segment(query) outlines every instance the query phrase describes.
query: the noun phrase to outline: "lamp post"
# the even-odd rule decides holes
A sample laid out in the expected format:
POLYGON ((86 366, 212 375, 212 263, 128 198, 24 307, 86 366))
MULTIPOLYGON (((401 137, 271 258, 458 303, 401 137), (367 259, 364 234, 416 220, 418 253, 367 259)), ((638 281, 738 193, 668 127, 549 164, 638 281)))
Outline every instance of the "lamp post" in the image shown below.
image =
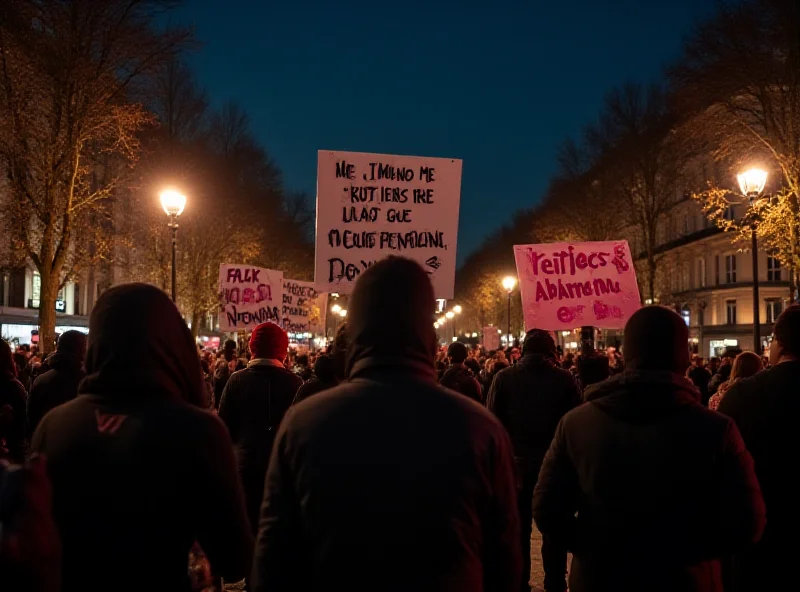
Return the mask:
POLYGON ((447 320, 452 321, 453 331, 453 335, 455 341, 456 333, 456 328, 455 330, 456 325, 454 320, 455 314, 453 311, 448 311, 445 316, 446 316, 447 320))
MULTIPOLYGON (((761 356, 760 317, 758 259, 758 251, 755 213, 751 212, 751 242, 753 277, 753 327, 754 351, 761 356)), ((767 178, 767 173, 764 169, 752 168, 737 175, 739 186, 742 194, 748 198, 751 208, 758 199, 765 187, 767 178)))
POLYGON ((161 192, 160 197, 161 204, 163 209, 169 218, 168 226, 172 232, 172 254, 171 277, 171 295, 173 302, 176 302, 176 290, 177 276, 176 272, 177 254, 177 230, 178 228, 177 219, 185 209, 187 199, 186 196, 172 189, 167 189, 161 192))
POLYGON ((334 339, 335 341, 338 329, 338 324, 340 316, 340 312, 344 309, 338 304, 334 304, 330 309, 334 316, 334 339))
POLYGON ((508 296, 507 305, 507 329, 508 341, 507 346, 511 348, 511 297, 517 283, 517 279, 512 276, 506 276, 502 281, 502 286, 506 291, 508 296))

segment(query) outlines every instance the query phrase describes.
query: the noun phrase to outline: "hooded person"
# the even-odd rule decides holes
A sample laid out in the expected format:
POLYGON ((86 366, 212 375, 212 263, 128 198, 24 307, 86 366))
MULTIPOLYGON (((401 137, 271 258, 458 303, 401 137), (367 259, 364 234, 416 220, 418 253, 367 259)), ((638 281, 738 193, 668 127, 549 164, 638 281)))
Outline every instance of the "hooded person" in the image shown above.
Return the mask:
MULTIPOLYGON (((561 418, 581 402, 577 384, 569 372, 558 367, 556 345, 549 331, 534 329, 527 333, 523 344, 522 357, 516 365, 500 371, 493 380, 487 399, 487 406, 508 430, 513 446, 519 481, 517 508, 521 522, 520 545, 523 558, 521 590, 529 590, 531 542, 533 523, 531 507, 533 492, 542 462, 561 418)), ((547 592, 565 592, 566 586, 567 549, 547 537, 543 537, 541 553, 544 571, 544 586, 547 592)))
POLYGON ((189 590, 188 559, 194 540, 201 544, 215 573, 232 582, 244 579, 252 554, 252 540, 228 431, 219 419, 203 410, 207 398, 192 335, 168 295, 147 284, 126 284, 107 290, 98 300, 91 315, 86 377, 80 385, 78 397, 51 410, 41 421, 33 436, 32 451, 46 455, 53 488, 53 511, 63 546, 62 589, 90 591, 189 590), (214 501, 214 512, 207 512, 209 500, 214 501))
POLYGON ((248 515, 252 531, 256 533, 265 477, 275 434, 298 389, 303 383, 297 375, 286 369, 283 363, 287 355, 289 342, 287 333, 275 323, 266 322, 258 325, 252 331, 249 346, 252 357, 246 368, 232 374, 224 389, 219 409, 219 416, 227 426, 234 444, 238 470, 244 489, 248 515))
POLYGON ((518 533, 511 449, 503 427, 484 409, 462 396, 437 385, 433 363, 437 348, 431 313, 436 308, 432 287, 426 273, 415 261, 391 256, 376 263, 360 275, 348 305, 348 380, 291 408, 279 430, 267 476, 252 578, 253 591, 334 589, 338 590, 404 592, 409 590, 477 592, 485 590, 516 592, 519 569, 518 533))
POLYGON ((66 332, 59 337, 56 352, 48 358, 47 363, 49 369, 34 380, 27 402, 28 430, 32 434, 45 414, 53 408, 74 399, 77 395, 79 384, 85 375, 84 369, 87 347, 87 336, 79 331, 72 330, 66 332))
POLYGON ((689 365, 688 330, 682 318, 669 308, 650 306, 640 309, 629 318, 624 331, 624 372, 586 389, 586 403, 569 413, 561 420, 544 462, 534 493, 533 514, 541 533, 557 539, 574 553, 568 582, 570 592, 618 591, 623 592, 722 592, 720 558, 758 540, 765 525, 764 504, 751 460, 733 421, 700 405, 698 389, 684 376, 689 365))

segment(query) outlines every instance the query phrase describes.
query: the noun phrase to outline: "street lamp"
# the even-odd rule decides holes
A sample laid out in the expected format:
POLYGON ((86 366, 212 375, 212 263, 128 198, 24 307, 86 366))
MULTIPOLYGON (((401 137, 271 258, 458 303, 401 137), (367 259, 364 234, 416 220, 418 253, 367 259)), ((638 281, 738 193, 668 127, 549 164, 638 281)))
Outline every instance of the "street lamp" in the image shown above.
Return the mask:
POLYGON ((343 319, 347 317, 348 311, 345 309, 342 309, 338 311, 339 316, 343 319))
POLYGON ((171 295, 173 302, 176 302, 176 282, 177 238, 177 231, 178 227, 177 220, 178 216, 184 211, 187 199, 185 195, 172 189, 166 189, 160 193, 160 199, 163 210, 168 215, 169 219, 168 227, 172 230, 172 246, 171 295))
POLYGON ((338 325, 340 316, 340 312, 344 309, 338 304, 334 304, 330 309, 334 316, 334 338, 335 340, 338 330, 338 325))
POLYGON ((511 297, 517 283, 517 279, 512 276, 506 276, 502 281, 502 285, 508 295, 507 322, 508 334, 508 347, 511 347, 511 297))
MULTIPOLYGON (((751 242, 753 277, 753 327, 754 349, 757 354, 761 356, 760 317, 758 261, 758 251, 756 227, 756 213, 751 211, 751 242)), ((758 199, 765 187, 768 175, 766 170, 756 168, 752 168, 737 175, 738 183, 742 194, 748 198, 751 208, 758 199)))

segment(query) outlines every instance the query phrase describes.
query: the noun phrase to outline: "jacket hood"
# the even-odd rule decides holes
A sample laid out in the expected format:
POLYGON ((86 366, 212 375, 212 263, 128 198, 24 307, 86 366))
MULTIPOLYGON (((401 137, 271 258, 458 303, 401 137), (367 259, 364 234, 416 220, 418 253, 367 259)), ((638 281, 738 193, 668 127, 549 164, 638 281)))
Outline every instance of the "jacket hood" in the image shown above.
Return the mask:
POLYGON ((165 293, 152 286, 141 284, 126 284, 107 290, 98 300, 90 318, 89 348, 86 363, 87 376, 79 387, 79 392, 114 399, 162 398, 182 401, 200 406, 205 402, 205 389, 198 354, 189 330, 175 306, 165 293))
POLYGON ((663 418, 688 406, 699 404, 701 395, 692 382, 680 375, 669 371, 626 371, 602 382, 592 385, 586 389, 584 396, 585 400, 595 405, 609 415, 622 420, 635 423, 649 423, 663 418))
POLYGON ((46 362, 47 368, 65 372, 73 372, 77 373, 82 371, 84 362, 83 358, 79 355, 75 355, 63 352, 56 352, 49 357, 46 362))
POLYGON ((436 336, 433 324, 433 312, 435 308, 433 289, 425 271, 413 260, 397 257, 389 257, 374 264, 360 275, 349 302, 348 311, 347 334, 349 342, 347 372, 351 378, 355 372, 368 368, 383 368, 386 372, 390 366, 413 368, 435 380, 434 361, 436 350, 436 336))

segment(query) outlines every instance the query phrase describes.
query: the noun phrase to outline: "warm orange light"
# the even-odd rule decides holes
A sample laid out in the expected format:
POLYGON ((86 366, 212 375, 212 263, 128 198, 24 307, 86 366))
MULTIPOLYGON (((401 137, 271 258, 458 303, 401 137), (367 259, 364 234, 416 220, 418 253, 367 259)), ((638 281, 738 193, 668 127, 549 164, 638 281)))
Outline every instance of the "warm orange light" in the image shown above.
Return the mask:
POLYGON ((160 193, 160 199, 162 207, 166 214, 170 216, 180 216, 185 208, 187 199, 185 195, 173 189, 166 189, 160 193))
POLYGON ((502 285, 505 290, 509 293, 513 291, 516 286, 517 282, 516 278, 512 276, 506 276, 502 281, 502 285))
POLYGON ((768 174, 765 170, 758 168, 752 168, 737 175, 737 178, 742 194, 748 197, 754 197, 761 194, 766 184, 768 174))

